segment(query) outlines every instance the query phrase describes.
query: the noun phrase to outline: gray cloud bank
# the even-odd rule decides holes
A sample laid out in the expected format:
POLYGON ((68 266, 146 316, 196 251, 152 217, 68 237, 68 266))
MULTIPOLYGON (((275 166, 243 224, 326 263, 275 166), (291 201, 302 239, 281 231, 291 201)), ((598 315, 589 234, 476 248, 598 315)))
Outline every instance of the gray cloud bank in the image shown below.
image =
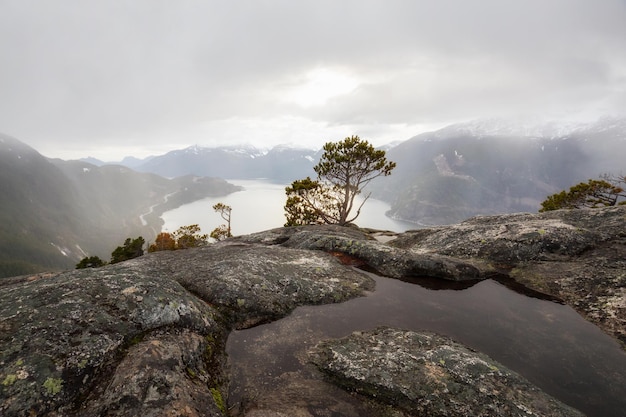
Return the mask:
POLYGON ((622 0, 473 0, 238 1, 0 0, 0 131, 18 137, 49 156, 77 156, 159 152, 196 143, 203 145, 249 142, 260 146, 288 142, 310 145, 356 133, 373 141, 405 140, 422 129, 480 117, 544 116, 550 118, 590 118, 625 112, 626 104, 626 3, 622 0))

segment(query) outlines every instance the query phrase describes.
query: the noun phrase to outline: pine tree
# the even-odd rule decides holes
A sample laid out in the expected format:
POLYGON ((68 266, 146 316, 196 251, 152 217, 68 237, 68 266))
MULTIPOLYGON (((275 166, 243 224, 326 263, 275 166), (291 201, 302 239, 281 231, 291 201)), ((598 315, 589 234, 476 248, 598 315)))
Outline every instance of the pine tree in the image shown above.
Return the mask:
POLYGON ((306 179, 294 181, 286 190, 288 198, 285 207, 287 221, 286 225, 292 225, 318 223, 330 223, 344 225, 351 223, 359 216, 361 208, 370 196, 369 193, 359 205, 355 207, 355 198, 369 182, 378 177, 390 175, 396 164, 386 160, 385 150, 376 150, 372 145, 356 136, 351 136, 337 143, 329 142, 325 144, 323 148, 324 152, 320 160, 313 170, 317 173, 317 180, 306 179), (357 213, 351 215, 355 208, 357 213))

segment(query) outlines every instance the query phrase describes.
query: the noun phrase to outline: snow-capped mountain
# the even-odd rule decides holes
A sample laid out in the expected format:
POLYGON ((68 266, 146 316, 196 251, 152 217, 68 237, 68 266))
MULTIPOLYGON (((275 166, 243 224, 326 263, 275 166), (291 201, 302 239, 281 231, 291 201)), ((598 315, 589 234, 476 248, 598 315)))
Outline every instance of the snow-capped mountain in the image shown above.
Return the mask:
POLYGON ((579 137, 583 135, 595 135, 602 133, 626 137, 626 117, 605 117, 592 122, 543 120, 535 119, 507 119, 497 118, 479 119, 453 124, 437 131, 424 134, 431 138, 443 139, 455 136, 461 135, 479 138, 499 136, 504 137, 527 138, 556 139, 571 137, 579 137))
MULTIPOLYGON (((397 167, 389 178, 380 179, 370 186, 374 197, 392 203, 391 215, 401 219, 428 224, 454 223, 473 215, 523 211, 537 211, 541 202, 549 195, 605 173, 621 173, 625 171, 624 158, 626 151, 626 118, 604 118, 591 123, 553 121, 485 119, 455 124, 434 132, 420 134, 411 139, 385 148, 388 159, 397 163, 397 167)), ((312 168, 319 160, 322 152, 299 148, 292 145, 281 145, 268 150, 247 146, 211 148, 196 146, 168 153, 141 164, 136 169, 169 177, 188 175, 208 176, 232 179, 253 179, 262 178, 272 181, 286 183, 315 174, 312 168)))
POLYGON ((590 138, 596 138, 600 137, 607 139, 626 140, 626 117, 619 118, 613 117, 604 117, 593 123, 588 123, 579 125, 569 133, 569 136, 583 139, 590 138))
POLYGON ((160 156, 154 157, 148 161, 135 167, 138 171, 154 173, 166 177, 176 177, 188 175, 215 177, 234 179, 246 179, 265 178, 275 181, 290 181, 313 174, 312 168, 319 158, 317 151, 301 148, 295 148, 288 145, 280 145, 270 149, 263 149, 248 145, 217 147, 210 148, 195 145, 184 149, 172 151, 160 156))
POLYGON ((459 222, 473 215, 526 211, 536 212, 547 196, 606 173, 620 174, 625 172, 626 138, 626 118, 604 118, 592 123, 561 123, 523 124, 497 119, 481 120, 452 125, 438 131, 421 134, 390 149, 387 153, 387 158, 397 163, 397 167, 389 178, 380 179, 374 186, 374 196, 392 203, 391 215, 397 218, 427 224, 442 224, 459 222))

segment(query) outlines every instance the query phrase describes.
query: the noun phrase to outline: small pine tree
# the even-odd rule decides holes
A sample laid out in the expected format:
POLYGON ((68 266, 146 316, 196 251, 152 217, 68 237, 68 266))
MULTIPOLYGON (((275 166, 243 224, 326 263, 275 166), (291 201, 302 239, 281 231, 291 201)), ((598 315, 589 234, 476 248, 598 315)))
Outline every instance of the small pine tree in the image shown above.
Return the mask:
POLYGON ((87 257, 83 258, 80 262, 76 264, 76 269, 95 268, 97 268, 105 265, 105 263, 102 259, 97 256, 90 256, 92 257, 87 257))
POLYGON ((166 232, 163 232, 158 234, 155 240, 155 243, 151 244, 148 249, 148 252, 152 252, 168 250, 176 250, 176 241, 171 234, 166 232))
POLYGON ((211 238, 217 241, 222 241, 231 236, 227 228, 227 226, 222 224, 214 229, 210 234, 211 238))
POLYGON ((288 187, 286 187, 285 191, 288 197, 284 208, 287 221, 285 224, 286 227, 299 225, 333 223, 339 216, 337 201, 332 194, 332 190, 325 186, 319 182, 308 177, 302 180, 296 180, 288 187))
POLYGON ((232 237, 231 228, 231 217, 232 207, 222 203, 218 203, 213 206, 214 210, 220 214, 220 215, 227 223, 219 226, 210 233, 210 237, 218 241, 220 241, 230 237, 232 237))
POLYGON ((561 209, 570 209, 593 208, 612 206, 616 205, 620 197, 623 197, 624 190, 619 186, 611 183, 603 179, 599 180, 590 179, 588 182, 582 182, 570 188, 569 191, 563 191, 549 196, 541 204, 541 208, 538 212, 543 212, 561 209))
POLYGON ((172 234, 176 241, 176 249, 184 249, 206 245, 207 243, 208 235, 204 234, 200 234, 201 229, 197 223, 192 225, 182 226, 172 234))
POLYGON ((125 241, 123 246, 119 246, 113 251, 111 255, 111 259, 110 263, 112 264, 135 258, 143 255, 144 253, 143 246, 145 242, 144 238, 140 236, 135 239, 127 238, 125 241))
POLYGON ((287 220, 286 225, 292 225, 318 223, 330 223, 344 225, 352 223, 360 215, 360 210, 369 197, 369 193, 359 206, 355 207, 355 198, 370 181, 380 176, 389 176, 396 165, 393 161, 387 161, 384 150, 376 150, 372 145, 356 136, 351 136, 338 143, 329 142, 324 145, 324 152, 320 160, 313 170, 317 173, 317 180, 306 179, 294 181, 286 190, 288 199, 285 208, 287 220), (352 215, 353 209, 356 209, 356 214, 352 215))

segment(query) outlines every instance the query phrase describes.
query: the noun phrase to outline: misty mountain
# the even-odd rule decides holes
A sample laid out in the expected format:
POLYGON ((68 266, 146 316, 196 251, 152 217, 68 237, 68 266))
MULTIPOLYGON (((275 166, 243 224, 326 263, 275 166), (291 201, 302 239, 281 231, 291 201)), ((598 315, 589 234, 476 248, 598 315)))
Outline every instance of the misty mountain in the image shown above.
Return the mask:
MULTIPOLYGON (((11 137, 0 135, 0 190, 2 197, 0 208, 0 277, 53 269, 71 268, 85 255, 97 255, 107 260, 112 250, 127 237, 143 236, 149 242, 161 228, 160 214, 179 205, 208 196, 226 195, 238 188, 222 180, 208 177, 247 179, 264 178, 270 181, 286 183, 314 174, 312 167, 318 162, 322 152, 282 146, 266 151, 251 147, 189 148, 146 159, 126 158, 123 163, 137 166, 136 170, 123 165, 94 164, 83 161, 66 161, 45 158, 32 148, 11 137)), ((604 173, 625 173, 626 119, 605 119, 595 123, 563 126, 554 124, 522 125, 490 120, 453 125, 437 131, 421 134, 387 149, 388 159, 398 163, 391 176, 379 179, 370 185, 373 197, 391 203, 390 217, 428 225, 454 223, 475 215, 526 211, 535 213, 548 195, 604 173)))
POLYGON ((154 156, 150 156, 142 159, 131 156, 127 156, 118 164, 121 165, 126 166, 130 168, 135 169, 143 164, 147 163, 149 161, 154 158, 154 156))
MULTIPOLYGON (((479 214, 493 214, 526 211, 536 212, 547 196, 607 172, 622 173, 626 170, 626 118, 605 118, 593 123, 515 122, 498 119, 486 119, 452 125, 439 130, 418 135, 408 140, 383 147, 389 159, 397 163, 397 167, 389 177, 379 179, 371 184, 372 196, 390 203, 392 207, 389 215, 397 219, 429 225, 454 223, 479 214)), ((287 183, 308 176, 314 177, 313 166, 318 162, 323 152, 282 146, 266 151, 249 146, 208 148, 194 146, 155 157, 138 165, 137 170, 172 177, 188 174, 238 179, 264 178, 272 182, 287 183)))
POLYGON ((264 178, 278 182, 289 182, 299 178, 314 175, 312 168, 317 162, 322 152, 285 146, 277 146, 267 151, 250 146, 210 148, 195 146, 185 149, 172 151, 164 155, 154 157, 149 160, 135 166, 137 171, 154 173, 169 178, 184 175, 191 175, 215 177, 234 179, 251 179, 264 178))
POLYGON ((79 161, 83 162, 97 166, 100 166, 107 165, 107 163, 103 161, 93 157, 88 157, 84 158, 81 158, 79 161))
POLYGON ((46 158, 27 145, 11 137, 0 135, 0 190, 2 197, 0 208, 0 277, 50 270, 72 268, 83 256, 96 255, 107 261, 112 250, 128 237, 142 236, 148 241, 154 238, 161 228, 160 214, 179 205, 209 196, 225 195, 240 189, 220 179, 189 176, 167 179, 154 174, 136 172, 124 166, 98 166, 80 161, 66 161, 46 158))
POLYGON ((122 165, 127 167, 133 169, 149 161, 154 156, 150 156, 142 159, 131 156, 126 156, 122 161, 108 162, 103 161, 96 158, 92 157, 81 158, 80 161, 88 163, 94 165, 98 166, 111 165, 122 165))
POLYGON ((626 169, 626 119, 604 119, 595 123, 563 126, 552 124, 526 126, 511 124, 498 120, 482 121, 453 125, 437 131, 421 134, 389 150, 386 156, 398 164, 391 176, 372 184, 375 197, 388 201, 392 206, 389 215, 396 218, 428 225, 454 223, 475 215, 529 211, 536 212, 545 198, 549 195, 605 173, 621 173, 626 169))

